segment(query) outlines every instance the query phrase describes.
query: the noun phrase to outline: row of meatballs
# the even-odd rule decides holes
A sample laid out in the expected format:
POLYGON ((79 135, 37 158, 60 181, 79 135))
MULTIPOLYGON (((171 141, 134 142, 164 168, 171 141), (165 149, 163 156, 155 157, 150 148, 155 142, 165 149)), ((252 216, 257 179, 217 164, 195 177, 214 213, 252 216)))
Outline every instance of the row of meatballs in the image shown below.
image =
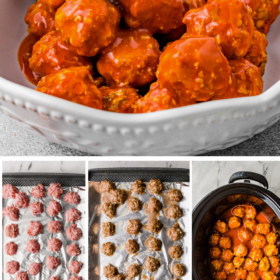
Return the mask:
MULTIPOLYGON (((126 195, 126 191, 115 189, 114 183, 105 180, 100 182, 99 191, 104 195, 112 195, 113 200, 112 204, 118 201, 121 205, 125 202, 125 198, 121 201, 115 198, 119 192, 126 195)), ((103 268, 103 272, 106 277, 114 280, 119 279, 125 279, 125 274, 119 273, 117 268, 111 264, 103 268)), ((162 246, 162 241, 151 234, 144 244, 151 252, 160 251, 162 246)), ((133 219, 128 221, 126 229, 127 233, 133 235, 139 234, 143 226, 141 222, 137 219, 133 219)), ((163 190, 163 185, 161 181, 157 179, 151 179, 147 187, 149 193, 161 195, 163 190)), ((148 220, 147 225, 143 228, 153 233, 158 234, 164 226, 158 219, 148 220)), ((148 255, 144 263, 144 266, 148 271, 153 272, 157 270, 161 265, 159 260, 148 255)), ((137 197, 133 196, 127 201, 127 206, 131 212, 136 212, 142 210, 142 202, 137 197)), ((168 230, 169 237, 174 241, 180 240, 184 234, 178 223, 177 223, 168 230)), ((154 197, 152 197, 147 205, 147 210, 151 213, 158 213, 163 209, 161 202, 154 197)), ((146 191, 146 184, 141 180, 135 180, 130 189, 132 193, 143 195, 146 191)), ((111 222, 102 222, 102 235, 104 238, 115 235, 115 225, 111 222)), ((176 189, 170 189, 166 195, 166 197, 171 203, 180 202, 183 197, 182 192, 176 189)), ((139 245, 137 241, 133 239, 128 239, 124 246, 127 253, 132 254, 136 254, 139 250, 139 245)), ((101 245, 101 253, 111 257, 114 253, 116 248, 114 242, 107 242, 101 245)), ((129 266, 126 272, 126 276, 134 278, 140 274, 140 266, 136 263, 129 266)), ((173 258, 180 258, 184 252, 179 244, 169 248, 169 255, 173 258)), ((186 273, 186 269, 184 265, 178 263, 174 265, 172 271, 175 276, 182 276, 186 273)), ((178 208, 168 208, 167 213, 169 213, 171 209, 176 209, 175 211, 171 211, 172 215, 166 214, 170 218, 177 219, 182 216, 182 212, 177 204, 170 204, 178 208)), ((106 209, 104 212, 104 201, 102 207, 104 213, 108 216, 106 209)), ((107 202, 105 206, 107 208, 107 202)))
MULTIPOLYGON (((8 198, 15 199, 15 203, 5 208, 4 213, 11 221, 18 221, 20 215, 19 208, 27 208, 29 204, 30 211, 34 216, 38 216, 43 213, 43 204, 39 200, 33 203, 29 203, 29 199, 25 192, 19 190, 14 186, 10 184, 3 185, 3 198, 8 198)), ((10 274, 16 274, 16 280, 25 280, 29 279, 28 274, 35 276, 41 271, 42 267, 41 263, 31 263, 29 266, 28 272, 22 271, 18 272, 20 268, 19 262, 15 261, 6 262, 6 272, 10 274)), ((82 237, 82 231, 74 223, 81 219, 81 213, 78 209, 71 207, 65 214, 66 220, 72 225, 66 229, 66 234, 69 240, 76 241, 82 237)), ((55 200, 51 200, 46 210, 47 214, 51 217, 55 217, 61 212, 62 208, 61 204, 55 200)), ((28 226, 27 233, 30 236, 34 237, 43 232, 43 227, 41 223, 37 221, 31 221, 28 226)), ((59 183, 51 183, 48 189, 48 195, 60 200, 63 193, 63 189, 59 183)), ((41 246, 38 241, 34 239, 31 239, 27 242, 25 250, 32 254, 39 253, 41 246)), ((40 183, 32 189, 30 193, 34 198, 41 199, 46 196, 46 192, 44 186, 40 183)), ((48 245, 48 250, 52 252, 56 252, 60 250, 62 246, 62 243, 60 239, 54 237, 47 241, 48 245)), ((79 194, 75 192, 68 192, 63 199, 66 203, 78 205, 81 200, 79 194)), ((18 225, 13 223, 6 226, 5 231, 5 235, 10 238, 16 238, 19 234, 18 225)), ((46 267, 53 271, 55 269, 61 264, 59 259, 49 255, 45 260, 46 267)), ((52 234, 61 232, 62 228, 60 221, 55 221, 51 220, 47 226, 48 231, 52 234)), ((80 255, 81 251, 76 243, 72 243, 66 247, 66 253, 74 257, 80 255)), ((5 250, 6 254, 12 256, 17 253, 18 247, 15 242, 9 242, 5 244, 5 250)), ((78 261, 71 261, 69 268, 70 273, 78 274, 82 268, 83 264, 78 261)), ((77 275, 71 275, 68 279, 75 280, 81 280, 82 278, 77 275)), ((52 276, 49 280, 59 280, 59 276, 52 276)))

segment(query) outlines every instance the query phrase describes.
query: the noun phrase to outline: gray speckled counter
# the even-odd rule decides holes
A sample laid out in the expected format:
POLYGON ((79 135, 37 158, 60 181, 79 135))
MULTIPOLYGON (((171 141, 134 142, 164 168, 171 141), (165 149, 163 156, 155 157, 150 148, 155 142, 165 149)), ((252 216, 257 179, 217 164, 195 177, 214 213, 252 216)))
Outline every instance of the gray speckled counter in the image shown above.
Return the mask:
MULTIPOLYGON (((35 136, 26 130, 18 126, 16 122, 1 112, 0 113, 0 155, 3 156, 93 156, 90 154, 86 153, 64 147, 58 144, 52 143, 41 137, 35 136)), ((275 156, 280 155, 280 121, 275 125, 251 139, 231 148, 221 151, 217 151, 206 154, 208 156, 275 156)))

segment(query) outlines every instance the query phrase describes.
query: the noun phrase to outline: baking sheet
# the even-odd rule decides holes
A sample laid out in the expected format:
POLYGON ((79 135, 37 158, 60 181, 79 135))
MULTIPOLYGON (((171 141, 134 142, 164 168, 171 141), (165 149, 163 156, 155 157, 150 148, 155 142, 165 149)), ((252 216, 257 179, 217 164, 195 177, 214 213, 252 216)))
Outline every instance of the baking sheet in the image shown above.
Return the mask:
MULTIPOLYGON (((13 179, 13 174, 3 175, 3 184, 10 183, 16 186, 20 191, 24 191, 28 196, 31 203, 37 200, 42 201, 44 208, 44 212, 37 217, 33 216, 28 208, 24 209, 20 209, 20 216, 19 221, 11 221, 4 215, 2 221, 3 234, 5 230, 6 225, 13 223, 18 224, 19 230, 19 235, 15 238, 8 238, 4 233, 2 238, 2 244, 4 249, 5 244, 12 241, 18 245, 18 251, 14 256, 10 256, 5 253, 3 249, 3 278, 5 280, 15 279, 16 274, 12 275, 6 273, 6 262, 14 260, 20 262, 20 271, 27 271, 29 266, 33 262, 37 262, 42 264, 41 272, 35 276, 29 275, 29 279, 43 280, 47 279, 51 276, 60 276, 60 280, 67 280, 70 274, 68 267, 73 259, 83 263, 83 267, 78 275, 85 279, 86 273, 86 266, 85 262, 86 256, 85 237, 86 227, 85 223, 86 219, 86 193, 84 185, 76 186, 72 186, 76 183, 82 183, 81 176, 76 176, 72 174, 61 176, 54 174, 43 175, 37 174, 33 174, 23 176, 23 174, 15 175, 13 179), (77 208, 82 214, 82 219, 76 222, 77 226, 83 231, 83 236, 80 240, 75 241, 81 250, 81 254, 75 258, 66 253, 66 246, 74 242, 67 239, 66 234, 66 230, 71 224, 65 220, 65 212, 72 207, 77 208), (51 182, 61 183, 64 192, 60 200, 55 199, 62 205, 62 211, 55 217, 49 217, 46 212, 46 207, 53 198, 47 195, 48 187, 51 182), (27 229, 30 221, 39 221, 43 226, 43 233, 33 237, 28 236, 27 229), (46 191, 46 197, 39 200, 30 195, 32 188, 40 182, 40 175, 46 191), (80 204, 76 205, 68 204, 62 200, 68 191, 77 191, 81 198, 80 204), (48 250, 47 244, 47 240, 54 237, 59 238, 62 242, 62 248, 57 252, 52 252, 48 250), (39 253, 32 254, 25 250, 26 244, 30 239, 34 239, 38 241, 41 247, 39 253), (61 221, 62 229, 60 233, 52 234, 47 230, 47 225, 50 220, 61 221), (53 256, 60 259, 61 265, 52 271, 46 267, 45 262, 47 256, 53 256), (26 183, 35 183, 27 187, 26 183)), ((3 211, 6 206, 10 206, 14 203, 14 199, 2 199, 3 211)))

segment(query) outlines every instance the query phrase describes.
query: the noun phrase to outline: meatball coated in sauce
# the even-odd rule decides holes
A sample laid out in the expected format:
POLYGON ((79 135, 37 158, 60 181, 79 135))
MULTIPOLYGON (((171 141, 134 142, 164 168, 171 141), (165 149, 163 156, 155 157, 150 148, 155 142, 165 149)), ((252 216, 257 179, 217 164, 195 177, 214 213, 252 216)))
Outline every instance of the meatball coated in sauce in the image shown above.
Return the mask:
POLYGON ((66 250, 67 254, 68 254, 74 257, 80 255, 81 253, 81 251, 76 243, 75 243, 68 245, 66 248, 66 250))
POLYGON ((251 241, 253 246, 257 248, 263 248, 266 244, 266 239, 264 235, 260 234, 255 234, 252 240, 251 241))
POLYGON ((20 208, 27 208, 29 203, 29 199, 25 192, 19 191, 21 192, 16 193, 15 198, 15 207, 20 208))
POLYGON ((214 228, 214 229, 218 231, 218 232, 223 234, 227 232, 229 229, 228 225, 224 222, 219 220, 215 223, 214 228))
POLYGON ((240 240, 244 242, 248 241, 252 239, 254 235, 250 230, 245 228, 246 229, 240 229, 238 232, 238 236, 240 240))
POLYGON ((220 236, 219 234, 212 234, 209 239, 209 245, 212 246, 217 246, 219 244, 220 236))
POLYGON ((140 221, 135 219, 133 219, 128 221, 126 230, 128 234, 130 234, 137 235, 140 231, 142 227, 142 225, 140 221))
POLYGON ((102 203, 102 207, 101 208, 104 214, 110 219, 113 219, 111 218, 115 217, 116 213, 116 208, 114 204, 110 203, 102 203))
POLYGON ((220 248, 218 247, 212 247, 211 249, 210 247, 209 254, 211 259, 220 259, 220 258, 222 254, 222 252, 220 248))
POLYGON ((214 271, 221 271, 223 269, 223 265, 224 265, 223 261, 219 260, 215 260, 211 261, 211 266, 214 271))
POLYGON ((109 280, 124 280, 125 278, 126 277, 122 274, 118 274, 116 275, 109 280))
POLYGON ((250 251, 249 256, 253 261, 259 262, 263 257, 263 251, 261 249, 257 248, 254 248, 250 251))
POLYGON ((51 200, 49 203, 49 204, 46 209, 46 212, 52 217, 56 216, 61 212, 62 208, 61 204, 58 202, 54 200, 51 200))
POLYGON ((161 202, 157 199, 155 197, 151 197, 148 204, 147 205, 147 211, 151 213, 157 213, 162 210, 163 207, 161 202))
POLYGON ((122 87, 128 86, 135 87, 143 86, 155 80, 156 76, 156 72, 159 60, 160 53, 159 46, 157 42, 147 30, 121 30, 117 33, 115 42, 101 52, 101 55, 97 62, 97 67, 98 71, 106 80, 110 86, 115 87, 117 86, 122 87))
POLYGON ((136 263, 134 264, 129 266, 126 273, 127 276, 133 278, 137 277, 140 273, 140 268, 138 264, 136 263))
POLYGON ((154 233, 158 234, 164 226, 160 221, 156 219, 157 220, 149 220, 146 226, 145 225, 145 229, 152 233, 154 233))
POLYGON ((50 221, 47 226, 48 231, 51 233, 59 233, 61 230, 62 226, 60 222, 58 221, 50 221))
POLYGON ((267 256, 272 256, 276 255, 274 256, 278 255, 278 247, 277 249, 276 245, 268 244, 270 245, 265 246, 264 251, 267 256))
POLYGON ((55 9, 61 6, 65 1, 66 0, 43 0, 43 2, 44 2, 50 7, 54 9, 55 9))
POLYGON ((183 216, 182 209, 176 204, 171 204, 164 212, 167 218, 173 219, 176 220, 183 216))
POLYGON ((8 242, 10 243, 5 244, 5 250, 6 254, 11 256, 16 254, 17 252, 18 247, 16 243, 12 242, 8 242))
POLYGON ((245 216, 245 208, 241 206, 237 206, 239 207, 235 207, 232 211, 233 215, 237 217, 242 218, 245 216))
POLYGON ((178 263, 174 265, 172 271, 175 276, 180 277, 185 275, 186 273, 186 267, 182 264, 178 263))
POLYGON ((41 264, 37 263, 31 263, 29 266, 28 273, 34 276, 35 276, 40 272, 42 267, 41 264))
POLYGON ((237 279, 240 279, 245 280, 247 277, 247 273, 248 273, 245 269, 239 268, 236 270, 236 275, 237 279))
POLYGON ((246 211, 246 217, 249 219, 255 219, 257 215, 257 212, 254 206, 251 206, 247 207, 245 211, 246 211))
POLYGON ((168 229, 167 234, 172 241, 176 241, 180 240, 184 236, 184 232, 183 231, 178 223, 175 224, 171 227, 168 229))
POLYGON ((115 249, 115 244, 111 242, 106 242, 108 243, 103 243, 101 249, 101 251, 104 255, 111 256, 114 254, 116 247, 115 249))
POLYGON ((109 192, 111 190, 115 189, 115 184, 113 182, 106 180, 104 180, 100 182, 99 187, 99 192, 102 193, 109 192))
POLYGON ((221 258, 224 262, 228 262, 232 261, 233 257, 234 257, 234 253, 229 249, 227 249, 223 251, 221 257, 221 258))
POLYGON ((183 255, 183 251, 180 245, 173 245, 175 246, 171 246, 168 250, 168 252, 171 258, 174 259, 179 258, 183 255))
POLYGON ((271 244, 275 244, 277 240, 278 236, 275 234, 277 233, 271 232, 270 233, 266 235, 267 243, 271 244))
POLYGON ((78 261, 71 261, 69 268, 70 273, 76 274, 80 274, 79 273, 83 266, 83 263, 78 261))
POLYGON ((48 240, 48 248, 50 251, 55 252, 59 251, 62 246, 62 243, 60 239, 56 238, 51 238, 53 239, 48 240))
POLYGON ((237 268, 238 268, 242 267, 245 262, 245 258, 241 257, 234 257, 233 260, 233 265, 237 268))
POLYGON ((76 48, 77 54, 90 57, 96 55, 101 50, 108 46, 114 41, 116 34, 116 30, 120 20, 120 14, 117 8, 115 7, 107 1, 103 0, 97 0, 93 1, 89 0, 69 0, 57 10, 55 17, 56 28, 61 34, 63 40, 67 41, 76 48))
POLYGON ((246 245, 242 243, 234 247, 234 255, 237 257, 243 257, 247 256, 248 252, 248 249, 246 245))
POLYGON ((41 223, 37 221, 33 222, 35 221, 30 221, 27 231, 27 234, 30 236, 35 236, 41 233, 43 233, 43 227, 41 223))
POLYGON ((221 237, 219 241, 219 246, 224 249, 230 249, 232 245, 232 242, 230 237, 221 237))
POLYGON ((230 229, 239 228, 241 225, 242 224, 240 218, 233 216, 235 217, 231 217, 228 222, 228 225, 230 229))
POLYGON ((72 224, 81 219, 81 212, 77 209, 72 207, 66 211, 66 220, 72 224))
POLYGON ((11 220, 14 221, 18 221, 19 219, 19 209, 14 206, 14 204, 10 205, 12 206, 7 206, 4 211, 3 211, 6 216, 11 220))
POLYGON ((246 279, 249 280, 260 280, 261 279, 258 273, 256 272, 249 272, 246 279))
POLYGON ((48 189, 48 195, 54 198, 59 199, 60 199, 60 197, 63 193, 63 189, 59 183, 51 183, 48 189))
POLYGON ((135 194, 144 194, 146 190, 146 186, 144 182, 140 179, 135 181, 134 181, 131 186, 130 190, 135 194))
POLYGON ((161 240, 154 237, 155 236, 150 235, 147 240, 146 240, 144 245, 148 248, 149 251, 160 251, 162 246, 162 242, 161 240))
POLYGON ((27 251, 33 254, 38 253, 39 253, 40 249, 40 245, 37 240, 31 239, 27 242, 26 247, 26 251, 27 251))
POLYGON ((19 232, 18 225, 16 224, 11 224, 7 225, 5 229, 5 233, 6 237, 15 238, 18 236, 19 232))
POLYGON ((266 257, 262 258, 259 264, 259 270, 264 271, 268 271, 270 268, 270 264, 269 259, 265 256, 266 257))
POLYGON ((10 184, 5 184, 4 186, 3 184, 2 190, 2 194, 3 198, 15 198, 16 194, 17 193, 19 192, 17 188, 14 186, 10 184))
POLYGON ((137 241, 132 239, 130 239, 126 241, 125 245, 125 249, 128 253, 133 254, 137 253, 139 250, 139 245, 137 241))
POLYGON ((102 234, 103 238, 105 238, 111 236, 115 234, 115 225, 113 223, 109 222, 103 222, 102 225, 102 234))
POLYGON ((44 93, 76 103, 93 108, 102 110, 102 95, 95 85, 92 77, 88 67, 82 66, 80 67, 72 67, 65 69, 63 69, 55 73, 50 74, 46 76, 41 79, 36 90, 44 93))
POLYGON ((234 274, 235 274, 236 269, 232 262, 227 262, 229 263, 225 263, 223 267, 223 269, 227 275, 234 274))
POLYGON ((54 270, 55 269, 61 264, 59 259, 55 257, 49 256, 48 255, 46 262, 47 269, 48 267, 50 270, 54 270))
POLYGON ((128 199, 127 204, 128 209, 132 212, 137 212, 141 210, 142 208, 142 202, 136 197, 132 196, 132 197, 128 199))
POLYGON ((270 232, 271 228, 270 224, 268 223, 259 223, 256 227, 255 233, 260 234, 266 235, 270 232))
POLYGON ((277 267, 279 266, 279 258, 275 256, 271 256, 270 258, 269 256, 269 261, 271 265, 271 267, 274 267, 272 268, 277 267))
POLYGON ((11 262, 7 262, 6 265, 6 273, 10 274, 14 274, 19 271, 20 266, 19 262, 13 261, 9 261, 11 262))
POLYGON ((158 179, 151 179, 148 184, 148 192, 152 195, 156 194, 160 194, 162 192, 163 188, 162 182, 158 179))
POLYGON ((219 271, 221 272, 217 272, 214 276, 214 279, 217 280, 226 280, 227 278, 227 276, 225 272, 223 271, 219 271))
POLYGON ((263 275, 262 279, 265 280, 276 280, 279 278, 276 276, 275 275, 272 271, 266 271, 268 272, 264 272, 263 275))
POLYGON ((74 241, 79 240, 82 236, 83 234, 81 229, 76 227, 78 226, 75 224, 74 224, 72 225, 68 228, 67 228, 66 232, 68 239, 74 241))
POLYGON ((253 232, 255 231, 257 224, 257 222, 258 221, 249 219, 244 222, 244 226, 253 232))
POLYGON ((110 196, 110 202, 114 204, 120 204, 120 205, 124 204, 127 198, 127 192, 126 194, 125 190, 119 189, 114 189, 116 190, 112 190, 109 192, 110 196))
POLYGON ((76 192, 72 191, 74 192, 66 192, 68 193, 64 196, 63 200, 67 203, 71 204, 75 204, 75 205, 79 204, 81 200, 80 195, 76 192))
POLYGON ((103 268, 103 273, 106 278, 110 278, 110 279, 115 276, 118 272, 117 268, 111 264, 109 263, 108 265, 103 268))
POLYGON ((181 190, 177 189, 169 189, 166 195, 166 198, 170 201, 176 202, 180 202, 183 198, 183 194, 182 194, 181 190))
POLYGON ((149 271, 152 273, 153 272, 157 270, 160 266, 161 265, 159 260, 156 259, 150 256, 147 256, 147 257, 144 263, 144 267, 149 271))
POLYGON ((31 203, 29 204, 29 208, 31 213, 35 216, 37 216, 41 214, 42 212, 43 214, 43 204, 39 201, 35 201, 37 202, 31 203))
POLYGON ((243 268, 248 271, 256 271, 258 268, 258 263, 254 261, 249 258, 246 259, 246 260, 243 268))
POLYGON ((44 187, 42 183, 39 183, 38 185, 34 187, 30 193, 33 197, 40 199, 44 198, 46 196, 46 192, 44 187))

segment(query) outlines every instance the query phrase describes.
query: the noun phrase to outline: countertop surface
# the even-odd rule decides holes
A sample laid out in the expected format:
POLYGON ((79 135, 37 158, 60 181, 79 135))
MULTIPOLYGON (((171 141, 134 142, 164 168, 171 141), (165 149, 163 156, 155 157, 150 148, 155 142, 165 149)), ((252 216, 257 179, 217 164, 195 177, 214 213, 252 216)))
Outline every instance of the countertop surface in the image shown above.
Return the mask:
MULTIPOLYGON (((0 111, 0 155, 3 156, 94 156, 94 155, 67 148, 54 143, 52 143, 43 138, 34 135, 21 127, 12 119, 0 111)), ((221 151, 215 151, 204 155, 207 156, 275 156, 280 155, 280 120, 278 123, 252 138, 238 145, 221 151)))
POLYGON ((276 194, 276 195, 280 197, 280 162, 271 162, 257 161, 253 162, 241 161, 213 161, 201 162, 197 161, 192 163, 192 189, 193 193, 192 198, 192 207, 193 209, 202 198, 215 189, 227 184, 230 177, 233 173, 240 171, 249 171, 261 174, 261 175, 265 176, 269 184, 269 190, 276 194))

